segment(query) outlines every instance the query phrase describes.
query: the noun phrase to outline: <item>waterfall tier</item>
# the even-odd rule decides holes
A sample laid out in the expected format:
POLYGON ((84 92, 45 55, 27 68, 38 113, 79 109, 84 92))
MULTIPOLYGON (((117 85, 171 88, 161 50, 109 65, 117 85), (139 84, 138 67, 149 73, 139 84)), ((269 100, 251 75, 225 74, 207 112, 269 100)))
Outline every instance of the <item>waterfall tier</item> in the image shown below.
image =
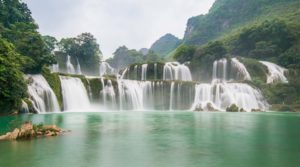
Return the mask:
POLYGON ((27 77, 30 83, 29 82, 28 88, 28 92, 30 96, 31 101, 32 99, 34 109, 39 113, 51 112, 55 112, 60 111, 58 102, 56 97, 53 91, 45 79, 42 75, 28 75, 27 77))
POLYGON ((259 61, 268 68, 267 81, 268 84, 277 83, 288 83, 288 81, 286 77, 285 76, 286 71, 287 73, 287 69, 284 68, 279 66, 280 65, 277 65, 273 63, 264 61, 259 61))
POLYGON ((100 73, 100 77, 104 76, 105 75, 109 75, 114 74, 114 69, 110 66, 111 65, 106 62, 101 62, 100 65, 99 69, 100 73))
POLYGON ((228 107, 234 104, 245 111, 257 110, 266 111, 269 107, 268 103, 265 101, 263 96, 260 91, 246 84, 238 83, 219 83, 215 84, 200 84, 196 86, 196 91, 195 100, 191 110, 205 110, 203 111, 212 110, 216 110, 225 111, 227 107, 228 107))
POLYGON ((131 66, 127 68, 124 70, 121 78, 123 79, 138 80, 143 80, 141 81, 150 80, 156 80, 173 81, 177 80, 178 81, 192 81, 192 75, 190 70, 189 67, 184 64, 181 64, 177 62, 170 62, 168 63, 156 63, 137 65, 131 66))
POLYGON ((63 98, 64 110, 70 111, 68 110, 76 111, 80 110, 89 109, 90 107, 90 103, 87 91, 83 83, 82 83, 81 79, 77 78, 68 77, 62 76, 60 76, 62 92, 63 98))
POLYGON ((244 64, 241 63, 237 58, 233 58, 229 60, 225 59, 217 60, 213 63, 213 82, 217 82, 236 81, 242 81, 247 80, 251 81, 251 77, 244 64))

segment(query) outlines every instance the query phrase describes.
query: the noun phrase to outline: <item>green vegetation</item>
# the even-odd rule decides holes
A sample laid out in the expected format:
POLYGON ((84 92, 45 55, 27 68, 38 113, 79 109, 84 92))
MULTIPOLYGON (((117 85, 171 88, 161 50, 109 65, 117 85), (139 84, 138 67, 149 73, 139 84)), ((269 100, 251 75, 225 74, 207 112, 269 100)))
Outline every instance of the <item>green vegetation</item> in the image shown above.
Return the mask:
POLYGON ((25 97, 26 95, 26 88, 27 90, 26 84, 23 77, 23 73, 21 72, 22 56, 15 51, 13 44, 10 43, 3 39, 0 39, 0 103, 1 113, 6 113, 10 112, 14 109, 16 110, 20 104, 21 103, 21 99, 25 97))
POLYGON ((63 100, 61 88, 61 84, 59 76, 57 73, 51 73, 49 69, 47 68, 43 68, 42 73, 42 74, 47 81, 50 86, 54 92, 56 96, 60 106, 60 108, 63 108, 63 100))
POLYGON ((217 0, 207 15, 203 15, 191 18, 188 23, 183 46, 178 47, 174 56, 175 59, 182 62, 190 60, 194 78, 204 81, 209 81, 212 74, 211 68, 214 61, 221 58, 242 56, 238 58, 244 64, 253 78, 251 84, 261 89, 268 102, 273 105, 274 110, 299 111, 300 94, 300 77, 299 73, 300 65, 300 4, 300 0, 258 0, 254 1, 242 0, 217 0), (266 80, 267 68, 257 61, 259 60, 267 60, 288 68, 289 72, 289 84, 283 84, 267 85, 266 80), (194 52, 189 52, 185 51, 188 47, 184 45, 192 47, 198 45, 194 52), (286 104, 291 108, 287 110, 286 104))
POLYGON ((142 53, 135 50, 134 49, 130 50, 125 46, 122 46, 117 49, 114 54, 114 57, 107 60, 107 61, 113 68, 118 69, 123 69, 132 64, 150 63, 153 62, 159 62, 163 61, 163 59, 151 50, 145 55, 142 53))
POLYGON ((31 16, 31 13, 26 4, 18 0, 2 0, 0 3, 0 83, 0 107, 1 109, 0 114, 10 112, 18 109, 18 107, 21 103, 21 99, 27 96, 26 92, 27 88, 23 75, 26 73, 40 73, 43 67, 55 63, 54 55, 52 54, 50 49, 37 30, 38 28, 31 16))
POLYGON ((166 57, 169 53, 176 49, 182 42, 182 41, 173 35, 171 34, 166 34, 159 39, 151 46, 150 50, 154 51, 157 54, 162 57, 166 57))
POLYGON ((46 38, 48 42, 49 44, 50 42, 50 47, 56 44, 60 50, 55 52, 55 55, 59 65, 62 71, 66 71, 66 66, 67 56, 69 55, 71 58, 71 62, 76 68, 78 64, 79 61, 80 64, 82 73, 89 75, 99 75, 99 67, 100 59, 102 58, 102 54, 100 50, 99 45, 93 35, 89 33, 83 33, 74 38, 64 38, 60 41, 56 43, 55 37, 54 39, 50 37, 46 38))

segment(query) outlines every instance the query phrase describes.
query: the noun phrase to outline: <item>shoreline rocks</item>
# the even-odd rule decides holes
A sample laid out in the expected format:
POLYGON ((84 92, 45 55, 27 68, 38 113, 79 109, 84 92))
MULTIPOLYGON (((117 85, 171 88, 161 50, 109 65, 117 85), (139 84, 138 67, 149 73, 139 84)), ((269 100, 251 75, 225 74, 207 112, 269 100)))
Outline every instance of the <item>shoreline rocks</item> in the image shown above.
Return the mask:
POLYGON ((59 128, 55 125, 46 125, 38 124, 40 125, 35 125, 29 122, 25 122, 20 128, 16 128, 11 132, 9 132, 4 135, 0 136, 0 141, 3 140, 23 140, 32 139, 40 137, 44 137, 57 136, 62 134, 66 132, 59 128))

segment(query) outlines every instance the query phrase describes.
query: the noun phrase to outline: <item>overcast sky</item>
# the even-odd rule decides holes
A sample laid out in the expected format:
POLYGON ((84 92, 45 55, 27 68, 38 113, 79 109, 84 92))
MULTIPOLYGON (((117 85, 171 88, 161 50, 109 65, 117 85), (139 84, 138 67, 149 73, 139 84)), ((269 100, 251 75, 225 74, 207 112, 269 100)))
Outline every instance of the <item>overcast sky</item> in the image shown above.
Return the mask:
POLYGON ((201 14, 206 14, 215 0, 22 0, 27 3, 32 13, 34 18, 39 25, 40 31, 43 35, 50 35, 59 39, 63 37, 72 37, 84 32, 90 32, 96 37, 105 58, 112 56, 112 53, 120 46, 125 45, 129 48, 134 49, 139 49, 144 47, 149 48, 153 42, 166 33, 171 33, 180 38, 183 37, 188 18, 201 14))

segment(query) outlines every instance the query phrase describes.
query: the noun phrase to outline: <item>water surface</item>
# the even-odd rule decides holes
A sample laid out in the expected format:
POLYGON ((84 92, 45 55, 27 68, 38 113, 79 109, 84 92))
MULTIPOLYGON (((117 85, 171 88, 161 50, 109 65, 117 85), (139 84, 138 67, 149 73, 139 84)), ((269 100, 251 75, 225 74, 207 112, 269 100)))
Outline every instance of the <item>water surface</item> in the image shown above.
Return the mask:
POLYGON ((56 124, 65 129, 72 130, 72 132, 59 137, 45 138, 29 141, 0 142, 0 167, 12 167, 16 166, 25 167, 137 167, 243 167, 298 167, 300 163, 300 114, 288 113, 203 113, 181 112, 118 112, 114 113, 76 113, 33 115, 28 115, 8 117, 0 117, 0 135, 25 121, 30 120, 34 123, 56 124))

